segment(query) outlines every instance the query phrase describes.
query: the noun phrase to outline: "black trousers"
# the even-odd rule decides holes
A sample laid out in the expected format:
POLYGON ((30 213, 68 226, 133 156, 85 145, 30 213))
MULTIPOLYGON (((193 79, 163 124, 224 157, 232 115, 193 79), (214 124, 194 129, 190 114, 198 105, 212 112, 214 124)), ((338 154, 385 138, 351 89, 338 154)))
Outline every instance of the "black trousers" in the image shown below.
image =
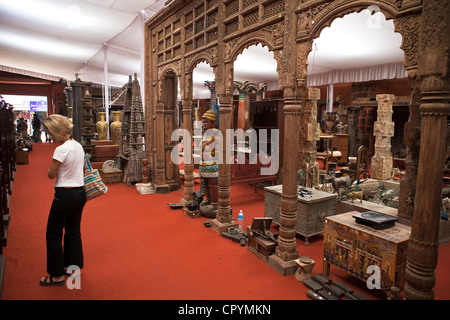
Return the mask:
POLYGON ((76 265, 81 269, 84 265, 80 226, 81 222, 83 208, 86 202, 86 195, 83 187, 77 188, 55 188, 55 193, 48 219, 46 235, 47 257, 47 271, 51 276, 56 277, 64 275, 64 269, 71 265, 76 265), (63 244, 63 235, 64 237, 64 247, 63 244))

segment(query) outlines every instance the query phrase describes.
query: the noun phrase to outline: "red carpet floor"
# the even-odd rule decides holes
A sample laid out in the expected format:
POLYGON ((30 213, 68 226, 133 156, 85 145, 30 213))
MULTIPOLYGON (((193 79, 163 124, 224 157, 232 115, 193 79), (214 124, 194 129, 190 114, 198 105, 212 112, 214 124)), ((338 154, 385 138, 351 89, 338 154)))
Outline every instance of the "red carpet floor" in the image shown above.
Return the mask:
MULTIPOLYGON (((178 210, 169 209, 168 202, 179 202, 183 194, 182 190, 164 194, 139 195, 135 188, 120 184, 110 185, 107 195, 87 203, 83 214, 82 229, 85 263, 80 280, 81 289, 69 290, 66 286, 56 287, 41 287, 38 282, 40 277, 46 274, 45 230, 47 218, 53 196, 53 182, 46 178, 55 144, 35 144, 29 155, 29 165, 18 165, 14 183, 10 209, 11 220, 8 232, 7 245, 4 249, 6 265, 3 293, 3 300, 91 300, 116 300, 120 299, 153 300, 310 300, 306 296, 307 289, 292 276, 281 276, 262 260, 239 244, 223 237, 214 230, 203 225, 206 218, 191 219, 178 210)), ((246 184, 233 184, 231 188, 231 206, 235 214, 243 208, 246 224, 250 224, 253 217, 264 217, 264 193, 261 189, 255 194, 253 187, 246 184)), ((450 243, 440 245, 435 292, 436 299, 450 299, 449 286, 450 243)), ((369 290, 364 282, 332 266, 330 277, 343 282, 372 299, 384 299, 384 295, 378 290, 369 290)), ((306 255, 317 261, 312 274, 320 273, 322 269, 322 235, 310 238, 310 246, 304 246, 303 238, 297 237, 298 255, 306 255)), ((278 231, 275 225, 272 231, 278 231)), ((196 183, 195 190, 200 188, 196 183)))

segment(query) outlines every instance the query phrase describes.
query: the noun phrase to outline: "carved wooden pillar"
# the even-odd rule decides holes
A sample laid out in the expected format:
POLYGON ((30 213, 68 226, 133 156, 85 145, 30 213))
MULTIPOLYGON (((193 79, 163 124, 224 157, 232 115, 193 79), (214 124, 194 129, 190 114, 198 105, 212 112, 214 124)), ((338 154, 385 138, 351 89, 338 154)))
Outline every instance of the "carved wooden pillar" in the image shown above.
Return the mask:
POLYGON ((348 137, 349 143, 348 156, 351 157, 355 157, 357 156, 356 141, 356 130, 358 118, 358 113, 361 109, 361 107, 357 106, 350 106, 347 108, 348 112, 348 132, 349 136, 348 137))
POLYGON ((299 167, 304 173, 306 177, 307 168, 310 168, 316 164, 316 145, 319 138, 319 125, 317 122, 317 102, 320 97, 320 89, 314 88, 306 88, 304 93, 305 101, 300 123, 299 152, 299 167))
POLYGON ((215 85, 215 81, 204 81, 204 85, 207 86, 211 93, 210 98, 209 110, 215 103, 216 105, 217 99, 217 95, 215 85))
POLYGON ((155 188, 156 192, 163 193, 169 192, 169 186, 166 182, 165 177, 165 161, 164 138, 164 102, 158 101, 156 105, 156 117, 155 121, 156 129, 156 138, 155 171, 155 188))
POLYGON ((394 19, 395 31, 400 33, 403 39, 401 47, 405 54, 403 63, 408 73, 408 85, 411 91, 411 101, 409 105, 409 117, 407 122, 404 127, 403 140, 406 146, 405 174, 400 177, 400 183, 398 213, 399 217, 411 220, 413 216, 419 156, 420 144, 420 136, 421 118, 419 109, 421 100, 420 91, 420 81, 417 77, 418 47, 421 19, 420 14, 412 14, 399 17, 394 19))
POLYGON ((419 164, 412 227, 407 256, 407 267, 405 275, 405 298, 410 300, 415 299, 434 299, 433 289, 435 282, 435 271, 437 263, 442 179, 442 171, 446 146, 446 134, 447 118, 450 114, 450 75, 449 70, 450 62, 448 53, 450 49, 450 5, 449 1, 431 0, 423 0, 421 35, 419 45, 418 77, 421 78, 421 92, 422 96, 420 111, 422 116, 419 164))
MULTIPOLYGON (((297 266, 294 260, 298 258, 298 252, 296 246, 296 231, 298 198, 298 184, 297 173, 298 167, 299 133, 299 126, 302 106, 298 104, 301 99, 296 99, 294 86, 290 86, 284 89, 284 113, 285 121, 284 126, 285 132, 298 133, 296 134, 286 134, 284 140, 283 173, 283 179, 280 216, 279 241, 274 255, 269 256, 268 264, 278 272, 283 275, 289 275, 295 273, 297 266)), ((284 83, 289 84, 293 83, 292 75, 288 75, 284 83)))
POLYGON ((403 138, 406 148, 405 173, 400 182, 399 200, 398 211, 398 216, 404 218, 411 220, 413 216, 415 195, 419 156, 420 144, 420 134, 421 118, 419 109, 420 103, 420 80, 409 78, 408 82, 412 91, 411 98, 411 102, 409 106, 409 118, 404 127, 404 134, 403 138))
POLYGON ((226 130, 230 128, 231 124, 231 111, 232 95, 219 95, 220 105, 219 111, 220 115, 220 122, 219 127, 222 134, 222 149, 221 153, 222 160, 222 164, 219 164, 219 179, 218 191, 219 195, 218 204, 218 211, 216 217, 212 222, 213 229, 219 232, 227 231, 229 227, 236 227, 237 223, 234 222, 230 213, 230 188, 231 182, 230 169, 230 165, 226 158, 226 154, 225 149, 231 147, 226 145, 226 130))
POLYGON ((192 100, 188 99, 183 99, 182 102, 183 124, 183 129, 184 129, 191 134, 189 139, 188 144, 183 141, 184 149, 184 187, 184 195, 180 203, 183 205, 186 203, 193 201, 194 185, 194 174, 193 151, 192 139, 193 135, 192 128, 192 100), (190 147, 190 151, 185 150, 186 147, 190 147), (185 158, 190 154, 190 160, 185 158))
POLYGON ((390 179, 393 165, 393 159, 391 149, 391 139, 394 134, 394 122, 392 122, 392 116, 393 110, 392 106, 395 96, 390 94, 378 94, 376 98, 378 102, 377 115, 377 120, 374 124, 374 130, 373 134, 376 138, 375 145, 375 154, 372 158, 371 166, 372 176, 374 179, 385 180, 390 179))
MULTIPOLYGON (((221 154, 222 162, 219 166, 218 193, 218 211, 216 215, 216 219, 212 220, 212 228, 219 232, 227 231, 229 227, 237 227, 237 223, 234 222, 230 213, 230 186, 231 182, 230 169, 230 165, 225 156, 226 144, 226 130, 231 128, 231 112, 232 98, 234 89, 233 76, 233 61, 225 62, 224 56, 225 52, 225 43, 224 38, 226 33, 225 24, 219 23, 218 27, 217 66, 213 66, 215 77, 215 86, 220 106, 219 111, 220 117, 219 128, 222 135, 222 147, 221 154)), ((218 10, 217 21, 223 21, 226 17, 226 6, 224 2, 219 1, 218 10)))

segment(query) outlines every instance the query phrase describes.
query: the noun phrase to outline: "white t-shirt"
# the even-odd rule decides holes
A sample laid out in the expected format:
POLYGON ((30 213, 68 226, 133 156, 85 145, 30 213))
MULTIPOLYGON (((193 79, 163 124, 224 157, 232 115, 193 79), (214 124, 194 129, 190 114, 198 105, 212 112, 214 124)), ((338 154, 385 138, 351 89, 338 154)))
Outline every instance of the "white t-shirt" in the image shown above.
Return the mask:
POLYGON ((62 163, 57 175, 54 187, 77 187, 84 186, 84 151, 80 143, 74 140, 68 140, 56 148, 52 158, 62 163))

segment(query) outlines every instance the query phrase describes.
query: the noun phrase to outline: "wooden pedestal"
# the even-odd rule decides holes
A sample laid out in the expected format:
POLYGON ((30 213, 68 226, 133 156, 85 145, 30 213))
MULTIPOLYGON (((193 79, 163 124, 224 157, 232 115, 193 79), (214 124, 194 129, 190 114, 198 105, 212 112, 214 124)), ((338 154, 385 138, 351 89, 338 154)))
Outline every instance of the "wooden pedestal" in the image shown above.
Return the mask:
POLYGON ((404 274, 406 267, 406 262, 407 250, 411 227, 397 223, 392 227, 382 230, 377 230, 361 224, 357 224, 352 216, 359 213, 356 210, 350 212, 326 218, 324 232, 324 252, 323 273, 329 275, 330 264, 337 266, 362 280, 367 280, 374 272, 366 273, 369 266, 374 265, 380 267, 381 285, 382 289, 396 287, 401 291, 405 284, 404 274))

